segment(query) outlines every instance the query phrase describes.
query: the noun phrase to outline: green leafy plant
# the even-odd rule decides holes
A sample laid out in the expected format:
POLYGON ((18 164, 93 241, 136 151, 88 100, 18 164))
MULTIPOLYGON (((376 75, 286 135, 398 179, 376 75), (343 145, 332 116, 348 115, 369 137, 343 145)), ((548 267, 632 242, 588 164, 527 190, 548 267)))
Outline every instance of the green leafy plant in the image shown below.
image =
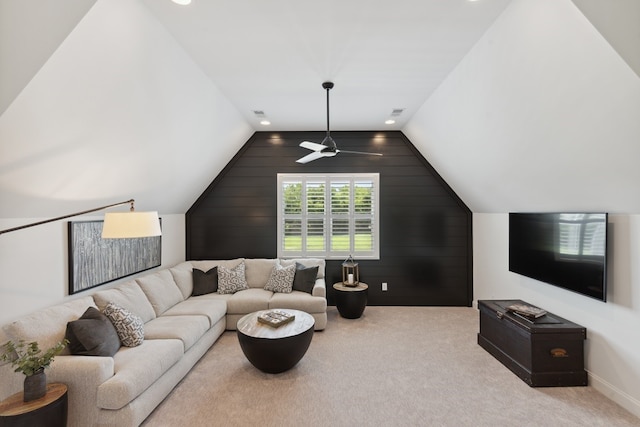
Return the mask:
POLYGON ((12 366, 17 368, 13 372, 21 372, 26 376, 30 376, 50 366, 55 356, 62 352, 69 342, 66 338, 47 350, 43 352, 36 341, 28 343, 21 340, 17 343, 9 341, 3 345, 4 351, 0 356, 0 360, 11 362, 12 366))

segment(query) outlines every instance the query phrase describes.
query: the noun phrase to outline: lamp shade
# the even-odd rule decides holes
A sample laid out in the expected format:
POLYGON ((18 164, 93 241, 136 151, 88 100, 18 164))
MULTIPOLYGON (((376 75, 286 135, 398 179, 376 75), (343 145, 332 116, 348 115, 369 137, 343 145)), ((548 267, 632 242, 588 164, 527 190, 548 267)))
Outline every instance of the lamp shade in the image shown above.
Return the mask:
POLYGON ((161 232, 160 223, 157 211, 142 212, 132 211, 130 212, 119 212, 105 213, 103 228, 102 233, 102 238, 134 238, 160 236, 161 232))

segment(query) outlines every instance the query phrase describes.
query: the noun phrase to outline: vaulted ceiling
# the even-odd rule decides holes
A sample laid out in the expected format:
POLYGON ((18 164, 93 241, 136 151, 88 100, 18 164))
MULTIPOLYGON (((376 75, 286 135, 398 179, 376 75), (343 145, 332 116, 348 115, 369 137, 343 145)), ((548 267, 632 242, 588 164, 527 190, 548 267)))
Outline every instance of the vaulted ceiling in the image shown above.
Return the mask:
MULTIPOLYGON (((568 50, 553 52, 553 42, 545 39, 555 3, 551 0, 400 0, 393 2, 366 0, 304 2, 292 0, 196 1, 183 7, 166 0, 84 0, 44 1, 2 0, 0 8, 0 218, 30 217, 67 211, 72 200, 81 208, 94 199, 128 198, 132 191, 166 213, 182 213, 254 130, 322 130, 325 126, 325 95, 320 83, 331 79, 336 85, 331 94, 332 130, 404 130, 476 212, 509 210, 509 195, 494 203, 477 199, 477 192, 498 184, 501 174, 520 169, 517 158, 482 171, 455 159, 456 149, 480 160, 485 153, 509 153, 511 140, 501 140, 500 132, 480 136, 486 140, 456 133, 472 124, 464 116, 448 122, 468 104, 465 94, 454 91, 470 83, 469 93, 485 84, 472 73, 490 73, 489 61, 502 68, 544 56, 546 49, 560 63, 568 59, 568 50), (491 46, 499 45, 520 29, 508 23, 512 16, 530 25, 540 39, 509 51, 512 58, 491 58, 491 46), (505 14, 536 3, 541 16, 505 14), (451 114, 438 123, 447 122, 448 136, 431 119, 451 108, 451 114), (272 124, 267 128, 261 127, 254 112, 262 110, 272 124), (394 109, 403 110, 393 125, 384 125, 394 109), (491 31, 501 19, 503 23, 495 41, 491 31)), ((640 6, 633 0, 572 0, 595 31, 591 32, 580 22, 576 28, 589 34, 582 48, 614 51, 625 65, 640 75, 640 6)), ((529 69, 519 84, 536 84, 537 76, 548 71, 529 69)), ((509 84, 487 93, 508 99, 509 84)), ((511 101, 519 105, 528 103, 523 98, 511 101)), ((552 120, 543 115, 534 120, 552 120)), ((628 93, 636 98, 635 87, 628 93)))
MULTIPOLYGON (((226 0, 212 1, 196 0, 187 6, 180 6, 169 0, 141 0, 252 126, 259 127, 254 111, 263 111, 272 123, 271 130, 315 130, 324 128, 325 97, 321 82, 334 79, 332 127, 351 130, 382 128, 393 109, 405 109, 393 128, 399 130, 471 48, 508 4, 509 0, 457 1, 375 0, 304 2, 293 0, 226 0)), ((19 39, 25 44, 7 61, 15 75, 2 96, 4 107, 26 84, 96 1, 42 2, 43 8, 34 12, 27 2, 16 1, 12 14, 19 14, 21 19, 12 18, 8 28, 12 33, 3 40, 19 39)), ((11 15, 3 13, 4 19, 9 20, 11 15)))

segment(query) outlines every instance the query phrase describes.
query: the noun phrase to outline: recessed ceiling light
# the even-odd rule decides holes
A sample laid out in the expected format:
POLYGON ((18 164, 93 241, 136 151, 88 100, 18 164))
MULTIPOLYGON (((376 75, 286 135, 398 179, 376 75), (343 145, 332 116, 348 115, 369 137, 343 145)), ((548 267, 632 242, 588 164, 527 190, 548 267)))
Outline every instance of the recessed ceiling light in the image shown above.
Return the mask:
POLYGON ((179 5, 189 5, 191 2, 191 0, 171 0, 175 3, 179 5))
POLYGON ((390 125, 394 124, 396 123, 395 118, 399 117, 404 111, 406 109, 402 108, 393 108, 391 113, 389 117, 385 122, 385 124, 390 125))
POLYGON ((270 120, 268 118, 264 112, 265 111, 259 110, 253 110, 254 116, 258 119, 260 124, 266 126, 271 124, 270 120))

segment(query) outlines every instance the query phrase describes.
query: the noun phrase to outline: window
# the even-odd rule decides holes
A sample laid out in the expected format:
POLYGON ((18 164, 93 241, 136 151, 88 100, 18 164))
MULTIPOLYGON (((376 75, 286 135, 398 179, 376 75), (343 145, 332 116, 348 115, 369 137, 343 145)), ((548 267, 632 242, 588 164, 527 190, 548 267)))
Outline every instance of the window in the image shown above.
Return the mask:
POLYGON ((379 174, 278 174, 278 257, 320 257, 328 259, 345 259, 350 255, 363 259, 379 259, 378 203, 379 195, 379 174))

